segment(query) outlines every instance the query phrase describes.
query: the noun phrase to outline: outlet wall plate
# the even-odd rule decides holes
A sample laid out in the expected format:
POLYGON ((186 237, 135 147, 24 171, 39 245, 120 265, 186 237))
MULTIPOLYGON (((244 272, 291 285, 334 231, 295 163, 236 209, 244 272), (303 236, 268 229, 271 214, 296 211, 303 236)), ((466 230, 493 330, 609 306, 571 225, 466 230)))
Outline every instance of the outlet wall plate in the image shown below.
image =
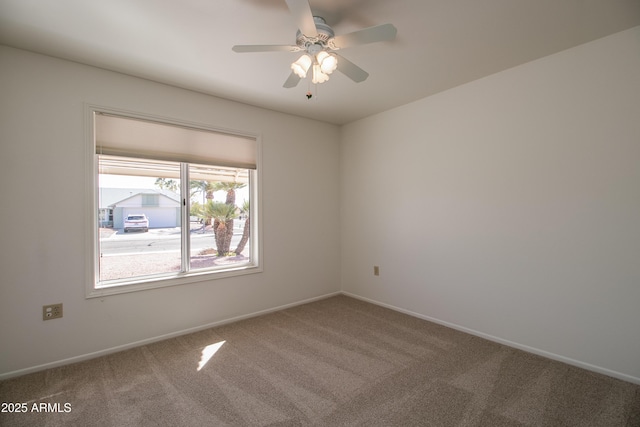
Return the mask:
POLYGON ((45 305, 43 307, 43 320, 50 320, 63 317, 63 306, 62 302, 57 304, 45 305))

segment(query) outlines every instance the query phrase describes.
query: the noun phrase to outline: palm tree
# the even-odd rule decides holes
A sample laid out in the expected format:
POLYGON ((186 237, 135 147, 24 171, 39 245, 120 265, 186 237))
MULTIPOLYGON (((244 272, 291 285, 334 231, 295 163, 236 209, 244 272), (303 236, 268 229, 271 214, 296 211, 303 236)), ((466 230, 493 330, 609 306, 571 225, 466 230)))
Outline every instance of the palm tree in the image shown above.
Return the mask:
MULTIPOLYGON (((216 191, 226 191, 226 197, 225 204, 233 206, 235 210, 236 208, 235 202, 236 196, 235 190, 240 189, 246 187, 247 183, 229 182, 219 182, 216 186, 216 191)), ((233 219, 227 223, 227 236, 229 243, 233 236, 234 226, 233 219)))
POLYGON ((246 213, 246 217, 242 237, 237 247, 234 251, 236 255, 240 255, 244 249, 245 246, 249 238, 250 234, 250 203, 247 199, 243 204, 242 209, 241 209, 243 213, 246 213))
POLYGON ((227 182, 219 182, 216 187, 217 190, 223 190, 227 192, 225 204, 235 205, 235 190, 240 189, 246 187, 247 183, 227 182))
POLYGON ((237 217, 236 208, 234 205, 229 205, 225 203, 210 201, 205 204, 203 211, 203 215, 207 218, 213 219, 214 223, 214 227, 213 225, 217 254, 219 256, 227 256, 229 253, 232 233, 228 234, 228 229, 233 226, 233 219, 237 217))
MULTIPOLYGON (((217 189, 218 183, 202 180, 203 181, 191 180, 190 183, 190 187, 192 191, 191 196, 198 192, 202 192, 203 196, 203 205, 206 203, 206 199, 212 201, 214 198, 214 193, 217 189)), ((211 219, 204 218, 204 226, 211 225, 211 219)))

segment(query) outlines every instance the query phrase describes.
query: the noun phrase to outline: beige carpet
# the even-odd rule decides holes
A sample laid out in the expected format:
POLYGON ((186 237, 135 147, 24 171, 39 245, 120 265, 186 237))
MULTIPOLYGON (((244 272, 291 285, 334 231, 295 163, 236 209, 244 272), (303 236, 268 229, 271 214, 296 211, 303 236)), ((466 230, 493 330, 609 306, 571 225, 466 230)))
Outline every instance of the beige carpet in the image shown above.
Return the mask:
POLYGON ((640 426, 640 386, 617 380, 539 357, 351 298, 340 296, 83 362, 0 382, 1 402, 26 402, 29 412, 14 414, 0 413, 0 426, 309 426, 640 426), (31 412, 36 407, 60 412, 31 412))

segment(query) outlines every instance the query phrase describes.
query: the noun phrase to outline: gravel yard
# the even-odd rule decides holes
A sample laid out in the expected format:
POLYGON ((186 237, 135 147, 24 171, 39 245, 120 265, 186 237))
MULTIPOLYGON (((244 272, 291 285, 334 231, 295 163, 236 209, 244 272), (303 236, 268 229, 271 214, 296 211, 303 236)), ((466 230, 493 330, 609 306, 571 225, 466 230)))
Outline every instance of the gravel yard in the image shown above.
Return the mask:
MULTIPOLYGON (((117 255, 105 256, 100 259, 100 276, 101 281, 134 277, 147 275, 180 271, 180 252, 160 252, 159 253, 128 255, 117 255)), ((231 257, 219 257, 215 255, 195 255, 191 257, 191 269, 203 269, 218 266, 229 265, 245 261, 249 258, 242 255, 231 257)))

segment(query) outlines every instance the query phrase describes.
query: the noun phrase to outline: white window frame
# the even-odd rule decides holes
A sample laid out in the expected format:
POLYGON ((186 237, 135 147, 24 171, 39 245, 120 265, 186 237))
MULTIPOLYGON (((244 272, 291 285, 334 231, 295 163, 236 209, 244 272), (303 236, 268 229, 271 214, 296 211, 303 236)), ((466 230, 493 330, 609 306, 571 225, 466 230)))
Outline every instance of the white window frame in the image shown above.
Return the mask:
MULTIPOLYGON (((85 227, 87 239, 85 243, 87 260, 85 261, 86 279, 85 293, 87 298, 97 298, 111 295, 220 279, 262 272, 262 243, 261 168, 261 140, 260 135, 179 120, 128 111, 114 108, 85 104, 85 131, 86 207, 87 211, 85 227), (143 276, 121 281, 114 285, 97 287, 99 271, 98 204, 98 168, 94 119, 96 114, 110 114, 126 118, 144 120, 175 126, 252 138, 256 140, 256 169, 251 171, 249 175, 250 202, 251 206, 250 224, 251 230, 249 248, 251 252, 251 263, 238 266, 231 265, 227 268, 211 270, 197 270, 164 275, 161 277, 143 276)), ((189 218, 187 207, 183 205, 182 218, 189 218)), ((182 185, 187 191, 180 194, 188 194, 188 183, 182 185)), ((188 221, 187 232, 183 231, 183 236, 188 236, 188 221)), ((187 255, 182 252, 182 258, 187 255)))

